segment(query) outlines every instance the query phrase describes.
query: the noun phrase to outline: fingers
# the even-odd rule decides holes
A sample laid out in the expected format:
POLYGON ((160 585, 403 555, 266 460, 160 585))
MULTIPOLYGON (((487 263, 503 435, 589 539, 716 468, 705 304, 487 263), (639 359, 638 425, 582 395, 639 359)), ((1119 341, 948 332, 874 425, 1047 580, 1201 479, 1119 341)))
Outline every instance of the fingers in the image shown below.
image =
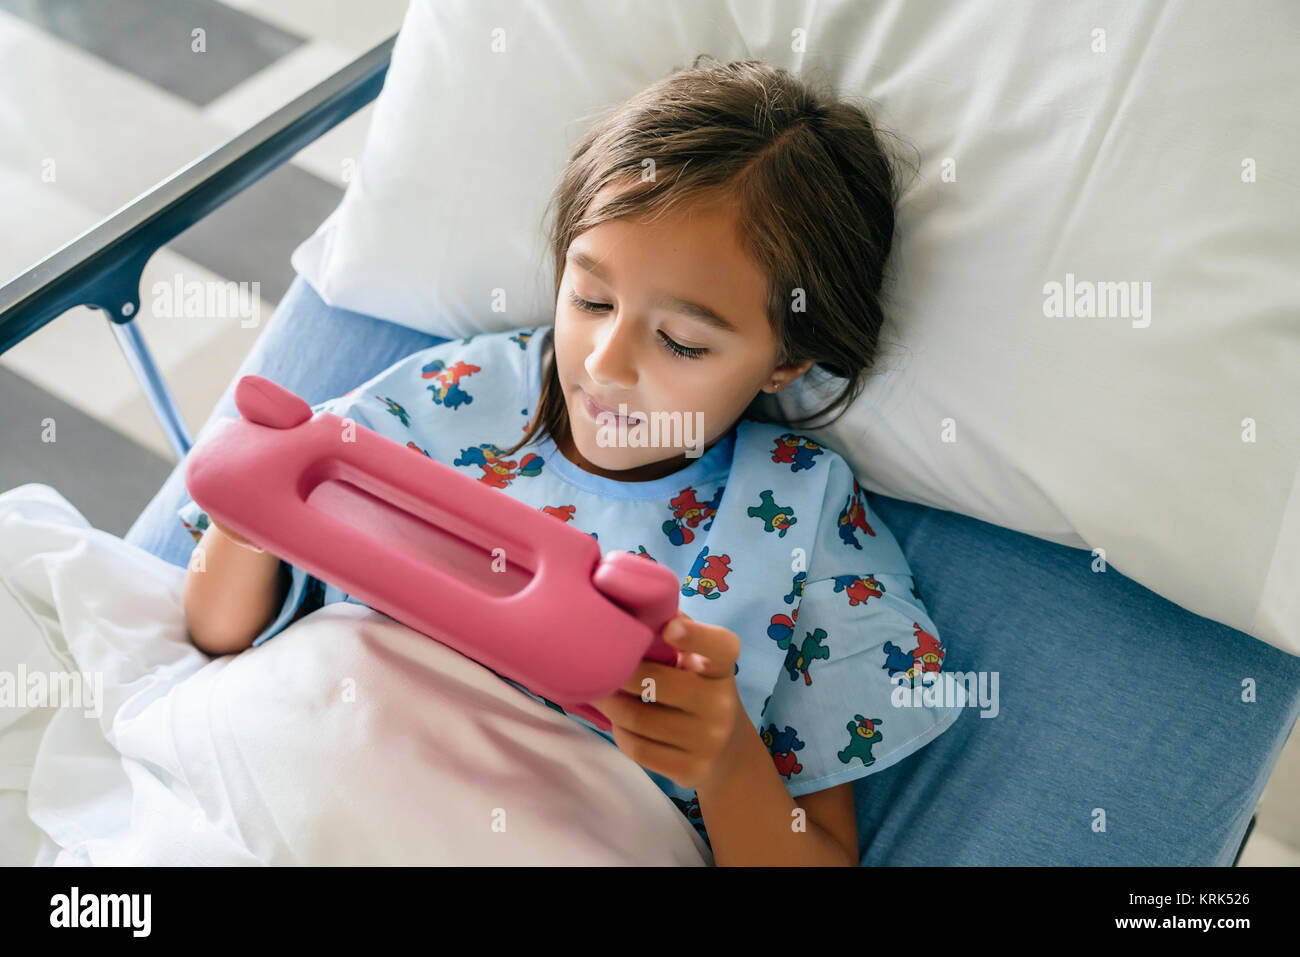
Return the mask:
POLYGON ((663 636, 665 642, 685 654, 683 664, 700 674, 713 678, 732 677, 741 646, 738 636, 725 627, 695 621, 683 612, 664 627, 663 636))
POLYGON ((643 658, 614 695, 621 693, 655 702, 673 708, 680 708, 688 698, 690 671, 643 658))

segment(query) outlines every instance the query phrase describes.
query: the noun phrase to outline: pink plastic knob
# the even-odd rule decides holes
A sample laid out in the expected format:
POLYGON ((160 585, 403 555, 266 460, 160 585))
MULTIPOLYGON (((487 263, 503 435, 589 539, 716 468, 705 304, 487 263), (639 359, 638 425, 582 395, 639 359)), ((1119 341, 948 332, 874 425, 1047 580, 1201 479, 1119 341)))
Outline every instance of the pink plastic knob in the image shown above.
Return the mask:
POLYGON ((312 414, 310 407, 303 399, 268 379, 255 375, 247 375, 241 378, 235 389, 235 403, 242 416, 250 422, 278 429, 290 429, 310 419, 312 414))

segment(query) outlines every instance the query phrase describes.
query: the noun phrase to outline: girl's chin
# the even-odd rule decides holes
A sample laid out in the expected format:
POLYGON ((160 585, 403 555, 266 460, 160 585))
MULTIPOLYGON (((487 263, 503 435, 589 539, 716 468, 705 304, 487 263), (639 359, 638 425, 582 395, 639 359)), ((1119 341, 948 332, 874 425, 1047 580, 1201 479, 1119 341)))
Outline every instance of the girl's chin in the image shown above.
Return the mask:
POLYGON ((596 441, 594 435, 584 436, 583 441, 575 441, 575 446, 586 461, 600 468, 611 470, 623 470, 636 465, 628 462, 629 450, 615 447, 600 446, 596 441))

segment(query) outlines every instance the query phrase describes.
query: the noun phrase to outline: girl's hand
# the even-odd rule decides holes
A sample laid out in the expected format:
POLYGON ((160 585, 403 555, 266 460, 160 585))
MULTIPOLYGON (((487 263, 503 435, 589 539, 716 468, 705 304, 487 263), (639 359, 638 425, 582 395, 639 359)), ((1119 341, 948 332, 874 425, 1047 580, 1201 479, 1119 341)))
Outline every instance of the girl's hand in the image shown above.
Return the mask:
POLYGON ((589 702, 609 718, 615 742, 621 751, 647 769, 667 777, 683 788, 704 789, 727 779, 731 771, 739 734, 751 729, 733 677, 742 642, 727 628, 696 622, 679 609, 678 616, 666 625, 661 636, 679 651, 676 667, 644 659, 618 692, 589 702))

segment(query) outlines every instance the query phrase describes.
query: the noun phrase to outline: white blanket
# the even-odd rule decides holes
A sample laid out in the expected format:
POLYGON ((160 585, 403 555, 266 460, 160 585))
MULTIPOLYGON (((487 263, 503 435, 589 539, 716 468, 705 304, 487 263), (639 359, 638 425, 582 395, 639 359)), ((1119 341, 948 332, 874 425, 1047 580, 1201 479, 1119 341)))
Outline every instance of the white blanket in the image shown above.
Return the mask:
POLYGON ((708 846, 639 765, 593 732, 522 694, 477 663, 370 608, 333 604, 302 618, 260 648, 213 660, 195 648, 186 634, 181 596, 185 571, 90 525, 55 489, 30 483, 0 495, 0 789, 0 864, 352 865, 491 864, 712 864, 708 846), (52 674, 47 699, 39 690, 52 674))

